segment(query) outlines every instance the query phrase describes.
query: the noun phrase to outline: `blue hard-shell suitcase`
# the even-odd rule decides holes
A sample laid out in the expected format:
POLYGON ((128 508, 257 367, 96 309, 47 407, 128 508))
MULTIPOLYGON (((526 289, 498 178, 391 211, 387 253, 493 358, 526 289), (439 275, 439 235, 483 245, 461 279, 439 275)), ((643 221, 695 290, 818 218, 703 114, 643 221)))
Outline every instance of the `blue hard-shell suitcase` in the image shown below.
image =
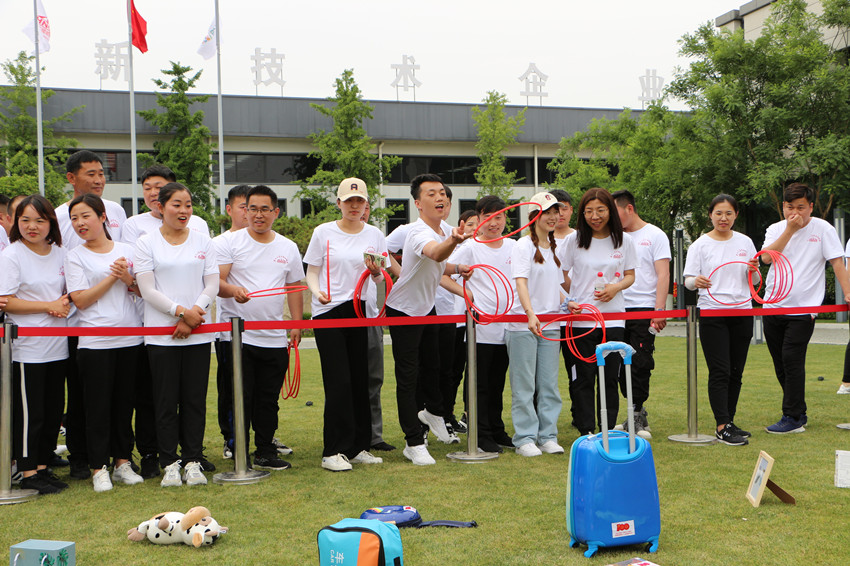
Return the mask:
POLYGON ((570 454, 566 499, 566 518, 571 548, 581 543, 588 546, 585 557, 592 557, 600 547, 647 544, 650 553, 657 550, 660 533, 660 509, 656 474, 651 446, 648 441, 635 435, 631 391, 631 359, 634 349, 624 342, 608 342, 597 346, 596 353, 599 368, 601 417, 602 434, 581 436, 573 443, 570 454), (629 431, 608 431, 604 379, 605 354, 616 352, 623 356, 626 372, 628 417, 629 431))

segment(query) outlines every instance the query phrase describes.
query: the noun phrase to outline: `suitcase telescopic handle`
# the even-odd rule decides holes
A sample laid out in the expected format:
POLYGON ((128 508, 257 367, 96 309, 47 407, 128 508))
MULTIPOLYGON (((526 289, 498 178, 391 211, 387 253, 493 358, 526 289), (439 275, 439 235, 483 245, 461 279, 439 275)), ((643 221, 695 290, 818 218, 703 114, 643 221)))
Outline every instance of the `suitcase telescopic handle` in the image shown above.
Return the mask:
POLYGON ((635 449, 634 410, 632 403, 631 370, 632 357, 636 350, 630 345, 624 342, 616 341, 609 341, 597 345, 595 351, 599 373, 600 419, 600 426, 602 430, 603 448, 607 454, 609 451, 607 413, 604 371, 605 357, 612 352, 617 352, 622 356, 626 369, 627 409, 627 420, 629 440, 629 453, 633 453, 635 449))

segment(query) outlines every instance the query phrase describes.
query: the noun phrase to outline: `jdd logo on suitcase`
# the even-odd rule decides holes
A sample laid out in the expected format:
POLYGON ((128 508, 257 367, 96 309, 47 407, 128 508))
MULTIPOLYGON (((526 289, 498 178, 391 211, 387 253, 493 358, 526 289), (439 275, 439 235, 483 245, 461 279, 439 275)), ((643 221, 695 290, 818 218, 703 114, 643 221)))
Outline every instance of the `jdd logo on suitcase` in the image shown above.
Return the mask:
POLYGON ((635 531, 634 520, 629 521, 615 522, 611 524, 612 532, 612 538, 617 538, 635 535, 635 531))

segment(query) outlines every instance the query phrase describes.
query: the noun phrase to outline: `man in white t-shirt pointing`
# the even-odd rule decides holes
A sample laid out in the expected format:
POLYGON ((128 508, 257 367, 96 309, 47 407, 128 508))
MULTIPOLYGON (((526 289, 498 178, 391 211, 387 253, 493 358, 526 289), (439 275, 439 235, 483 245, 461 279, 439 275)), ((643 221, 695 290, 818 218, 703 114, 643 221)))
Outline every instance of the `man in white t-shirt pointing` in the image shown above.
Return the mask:
MULTIPOLYGON (((634 241, 638 262, 634 284, 622 292, 625 302, 626 312, 665 310, 670 274, 669 265, 671 254, 669 241, 665 233, 657 227, 642 220, 636 209, 634 196, 629 190, 621 190, 612 194, 624 231, 630 235, 634 241)), ((661 331, 666 325, 666 318, 625 320, 625 341, 636 349, 632 365, 632 380, 635 427, 636 433, 644 438, 651 438, 644 404, 649 396, 649 382, 654 363, 653 357, 655 336, 650 329, 661 331)), ((620 376, 620 388, 625 397, 625 376, 624 369, 620 376)), ((627 421, 622 427, 627 428, 627 421)))
MULTIPOLYGON (((767 227, 763 249, 781 252, 789 260, 793 273, 793 283, 787 297, 776 303, 764 305, 765 309, 788 307, 813 307, 822 305, 825 292, 825 273, 824 264, 827 260, 832 265, 846 302, 850 302, 850 282, 843 261, 844 249, 833 226, 824 220, 812 217, 814 193, 810 187, 801 183, 794 183, 785 188, 783 203, 784 220, 767 227)), ((783 391, 782 416, 778 422, 765 428, 767 432, 777 434, 804 432, 807 421, 805 395, 805 365, 807 346, 814 329, 814 314, 764 316, 764 328, 765 340, 773 360, 776 376, 783 391)), ((776 280, 776 265, 772 264, 767 278, 765 296, 772 296, 776 280)), ((770 256, 761 255, 763 263, 772 263, 770 256)))

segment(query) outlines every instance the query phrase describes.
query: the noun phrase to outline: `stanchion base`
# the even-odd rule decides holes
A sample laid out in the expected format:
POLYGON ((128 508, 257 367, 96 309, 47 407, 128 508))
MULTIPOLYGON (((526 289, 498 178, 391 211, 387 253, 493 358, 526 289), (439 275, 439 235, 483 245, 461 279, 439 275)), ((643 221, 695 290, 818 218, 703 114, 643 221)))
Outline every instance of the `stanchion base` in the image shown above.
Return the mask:
POLYGON ((36 499, 39 495, 38 491, 31 489, 17 489, 13 490, 0 490, 0 505, 14 504, 27 502, 36 499))
POLYGON ((235 472, 222 472, 213 476, 213 482, 217 484, 238 485, 243 485, 257 483, 268 478, 272 474, 268 471, 250 470, 250 469, 243 473, 235 472))
POLYGON ((451 461, 463 463, 481 463, 494 460, 498 458, 500 454, 493 452, 485 452, 480 449, 477 453, 459 452, 448 453, 447 458, 451 461))
POLYGON ((672 435, 668 436, 669 441, 699 445, 708 445, 716 443, 717 441, 716 437, 702 434, 698 434, 694 437, 689 436, 689 434, 686 433, 682 434, 672 435))
POLYGON ((850 430, 850 423, 844 423, 840 424, 836 424, 837 428, 846 430, 850 430))

